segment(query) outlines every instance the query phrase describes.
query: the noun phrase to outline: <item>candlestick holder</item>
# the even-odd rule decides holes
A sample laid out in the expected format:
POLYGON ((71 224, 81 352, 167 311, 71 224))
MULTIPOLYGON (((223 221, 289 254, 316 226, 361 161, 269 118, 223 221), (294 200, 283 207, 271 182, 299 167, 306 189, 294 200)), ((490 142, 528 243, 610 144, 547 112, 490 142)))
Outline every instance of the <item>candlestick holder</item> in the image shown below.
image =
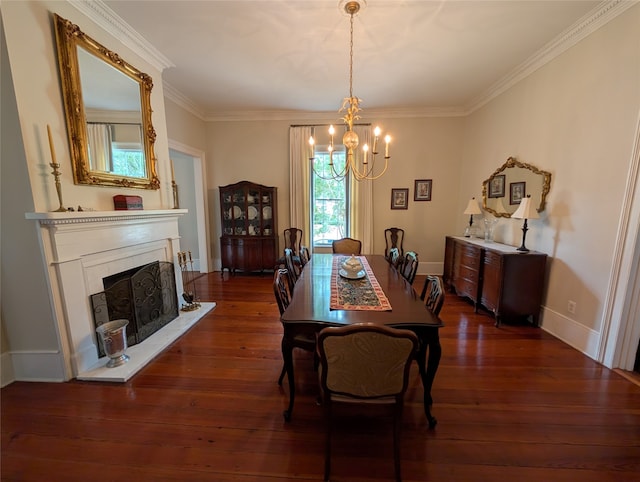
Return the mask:
POLYGON ((171 183, 172 187, 173 199, 174 209, 179 209, 178 187, 178 186, 174 180, 172 180, 171 183))
POLYGON ((178 252, 178 259, 182 274, 183 286, 184 291, 182 295, 187 304, 181 307, 181 311, 191 311, 199 309, 201 306, 196 290, 194 271, 191 251, 186 252, 178 252), (188 262, 187 259, 187 252, 188 254, 188 262))
POLYGON ((60 174, 59 170, 60 165, 59 163, 51 162, 50 165, 53 170, 52 173, 54 177, 56 190, 59 202, 59 208, 52 212, 65 212, 68 210, 64 206, 62 198, 62 192, 60 180, 60 174))

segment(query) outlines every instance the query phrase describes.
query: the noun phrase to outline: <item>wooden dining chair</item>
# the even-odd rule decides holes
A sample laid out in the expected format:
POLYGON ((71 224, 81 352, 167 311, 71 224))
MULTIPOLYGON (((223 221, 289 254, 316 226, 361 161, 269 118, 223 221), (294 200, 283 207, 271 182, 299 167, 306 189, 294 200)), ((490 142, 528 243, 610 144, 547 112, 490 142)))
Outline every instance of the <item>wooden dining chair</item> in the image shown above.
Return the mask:
POLYGON ((413 284, 416 275, 419 262, 417 253, 411 251, 406 252, 401 266, 400 271, 403 277, 411 284, 413 284))
POLYGON ((404 256, 403 242, 404 236, 404 231, 402 228, 392 227, 384 230, 385 236, 385 252, 384 254, 387 259, 389 259, 389 253, 391 249, 395 248, 399 249, 400 257, 404 256))
POLYGON ((387 260, 394 268, 398 269, 402 260, 402 257, 401 257, 399 248, 395 247, 389 250, 387 260))
POLYGON ((284 248, 290 248, 293 252, 293 256, 296 257, 300 255, 301 243, 302 241, 303 231, 294 227, 290 227, 284 230, 284 248))
POLYGON ((299 276, 300 272, 299 265, 294 261, 292 248, 285 248, 284 251, 285 264, 286 268, 289 272, 289 281, 291 288, 292 293, 299 276))
POLYGON ((350 255, 352 254, 357 255, 361 254, 361 248, 362 244, 360 240, 358 240, 348 237, 332 241, 332 250, 334 254, 345 254, 350 255))
MULTIPOLYGON (((274 274, 273 287, 276 300, 279 310, 281 316, 289 305, 291 300, 292 294, 291 285, 289 281, 289 272, 287 268, 276 269, 274 274)), ((314 353, 314 366, 318 367, 318 360, 316 352, 316 343, 315 336, 311 334, 307 335, 299 334, 294 337, 291 341, 294 348, 299 348, 314 353)), ((286 371, 284 363, 277 383, 281 386, 286 371)))
POLYGON ((310 254, 309 249, 305 246, 301 246, 300 251, 300 264, 302 268, 310 261, 310 254))
POLYGON ((445 300, 445 292, 443 283, 440 277, 431 275, 427 275, 422 291, 420 295, 420 299, 425 301, 425 305, 430 311, 438 316, 445 300))
POLYGON ((317 346, 320 363, 319 375, 321 392, 321 399, 325 409, 326 420, 325 467, 324 480, 329 481, 331 465, 331 446, 333 407, 334 403, 369 404, 388 404, 393 410, 393 443, 395 476, 397 481, 401 481, 400 452, 400 440, 401 416, 404 397, 408 384, 410 366, 418 347, 418 338, 413 332, 374 324, 358 324, 339 327, 328 327, 319 332, 317 346))
MULTIPOLYGON (((291 227, 284 230, 284 249, 292 249, 292 256, 295 264, 301 265, 300 254, 303 231, 297 228, 291 227)), ((284 254, 276 261, 276 269, 283 266, 286 266, 286 262, 284 254)))

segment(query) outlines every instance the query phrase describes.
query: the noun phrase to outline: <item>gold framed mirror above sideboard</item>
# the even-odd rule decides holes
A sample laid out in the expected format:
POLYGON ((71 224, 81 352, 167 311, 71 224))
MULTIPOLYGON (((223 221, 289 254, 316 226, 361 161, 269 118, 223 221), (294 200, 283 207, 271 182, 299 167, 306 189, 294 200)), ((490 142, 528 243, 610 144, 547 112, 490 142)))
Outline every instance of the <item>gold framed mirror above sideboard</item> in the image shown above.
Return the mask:
POLYGON ((156 134, 152 124, 151 95, 153 84, 152 78, 125 61, 116 53, 108 49, 81 31, 79 27, 68 20, 54 14, 58 59, 73 173, 75 183, 102 186, 113 186, 156 190, 161 186, 157 175, 154 148, 156 134))
POLYGON ((535 205, 538 212, 542 212, 546 205, 546 198, 550 190, 551 178, 551 173, 540 169, 530 164, 521 162, 510 156, 505 163, 501 166, 488 178, 482 184, 483 209, 498 217, 511 217, 518 207, 522 197, 531 196, 533 205, 535 205))

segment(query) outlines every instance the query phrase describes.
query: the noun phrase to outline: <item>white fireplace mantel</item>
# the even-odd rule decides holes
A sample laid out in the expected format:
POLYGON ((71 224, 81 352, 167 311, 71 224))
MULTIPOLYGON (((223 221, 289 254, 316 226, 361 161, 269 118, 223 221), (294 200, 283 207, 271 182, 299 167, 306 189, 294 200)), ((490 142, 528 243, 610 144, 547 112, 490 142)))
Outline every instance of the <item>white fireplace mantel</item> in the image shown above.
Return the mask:
MULTIPOLYGON (((94 374, 103 361, 98 359, 97 341, 89 296, 104 290, 102 278, 155 261, 168 261, 174 263, 177 293, 183 293, 182 278, 177 256, 180 249, 178 225, 178 218, 188 212, 185 208, 166 210, 102 211, 26 213, 26 218, 38 222, 43 251, 48 272, 64 367, 63 379, 82 378, 87 374, 94 374)), ((147 351, 143 346, 149 339, 153 345, 153 336, 136 346, 135 353, 142 353, 145 360, 137 359, 125 372, 131 377, 130 369, 134 366, 144 366, 157 352, 157 347, 147 351)), ((203 312, 209 311, 213 306, 208 306, 203 312)), ((101 372, 94 378, 101 379, 101 372)), ((191 324, 177 323, 186 326, 191 324)))

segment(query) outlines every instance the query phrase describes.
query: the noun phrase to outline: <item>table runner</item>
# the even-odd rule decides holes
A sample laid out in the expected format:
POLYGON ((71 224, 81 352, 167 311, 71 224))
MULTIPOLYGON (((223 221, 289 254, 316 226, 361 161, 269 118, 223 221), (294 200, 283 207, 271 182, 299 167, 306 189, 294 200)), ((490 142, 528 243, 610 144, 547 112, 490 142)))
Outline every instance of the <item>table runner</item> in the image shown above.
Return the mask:
POLYGON ((334 256, 333 260, 331 280, 331 287, 330 310, 392 311, 392 307, 364 256, 355 256, 362 263, 366 276, 360 279, 355 280, 344 278, 339 274, 342 264, 351 256, 334 256))

